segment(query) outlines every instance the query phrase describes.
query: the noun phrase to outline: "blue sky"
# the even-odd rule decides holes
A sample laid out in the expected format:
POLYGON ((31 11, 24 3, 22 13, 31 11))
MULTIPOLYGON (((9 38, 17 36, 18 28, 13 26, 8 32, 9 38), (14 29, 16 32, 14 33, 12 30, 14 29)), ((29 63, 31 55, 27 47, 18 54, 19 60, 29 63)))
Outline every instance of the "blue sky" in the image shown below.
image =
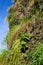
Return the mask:
POLYGON ((12 5, 12 0, 0 0, 0 49, 4 48, 5 44, 4 46, 2 46, 2 42, 7 32, 8 28, 8 22, 5 22, 4 20, 8 13, 7 10, 8 7, 12 5))

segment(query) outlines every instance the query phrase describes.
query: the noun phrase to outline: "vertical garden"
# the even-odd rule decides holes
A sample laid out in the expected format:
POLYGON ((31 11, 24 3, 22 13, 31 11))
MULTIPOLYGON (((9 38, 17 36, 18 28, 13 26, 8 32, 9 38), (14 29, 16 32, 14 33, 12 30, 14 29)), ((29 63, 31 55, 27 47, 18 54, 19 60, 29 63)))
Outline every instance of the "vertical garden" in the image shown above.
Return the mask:
POLYGON ((8 8, 8 17, 7 15, 6 19, 8 22, 9 30, 6 36, 5 41, 6 43, 7 41, 7 45, 8 49, 7 52, 5 49, 2 53, 1 55, 0 53, 0 65, 43 65, 43 0, 11 0, 13 1, 13 5, 12 6, 8 8))

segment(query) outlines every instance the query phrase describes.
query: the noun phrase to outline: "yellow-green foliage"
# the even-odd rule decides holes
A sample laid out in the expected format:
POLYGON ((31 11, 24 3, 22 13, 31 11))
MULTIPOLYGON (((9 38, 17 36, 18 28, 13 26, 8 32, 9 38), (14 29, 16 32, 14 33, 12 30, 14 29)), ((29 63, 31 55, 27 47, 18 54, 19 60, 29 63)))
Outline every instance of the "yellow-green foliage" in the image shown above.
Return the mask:
MULTIPOLYGON (((17 39, 10 50, 3 53, 2 54, 1 56, 0 54, 1 58, 0 56, 0 62, 1 64, 0 65, 43 65, 43 43, 40 43, 38 42, 32 46, 35 46, 31 49, 28 49, 25 53, 21 53, 21 46, 19 38, 18 41, 17 39)), ((29 47, 28 46, 28 48, 29 48, 29 47)))

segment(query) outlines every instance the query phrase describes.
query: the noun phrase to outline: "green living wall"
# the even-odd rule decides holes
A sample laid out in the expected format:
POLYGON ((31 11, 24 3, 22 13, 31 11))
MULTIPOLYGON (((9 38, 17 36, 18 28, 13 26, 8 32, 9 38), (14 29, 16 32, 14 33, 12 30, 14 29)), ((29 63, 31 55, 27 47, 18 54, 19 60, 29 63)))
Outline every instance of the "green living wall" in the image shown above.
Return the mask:
POLYGON ((2 53, 1 55, 0 53, 0 65, 43 65, 43 0, 13 0, 13 5, 12 6, 8 8, 8 16, 6 18, 7 22, 8 20, 9 30, 5 39, 5 43, 6 41, 7 43, 8 50, 6 51, 5 49, 2 53))

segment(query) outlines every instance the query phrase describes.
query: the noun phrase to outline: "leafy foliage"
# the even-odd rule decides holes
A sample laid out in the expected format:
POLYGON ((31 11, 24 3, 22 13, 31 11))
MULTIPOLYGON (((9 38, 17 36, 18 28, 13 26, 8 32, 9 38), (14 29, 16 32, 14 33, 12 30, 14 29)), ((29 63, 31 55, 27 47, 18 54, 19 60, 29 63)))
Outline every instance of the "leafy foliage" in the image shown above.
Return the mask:
POLYGON ((21 39, 26 39, 28 40, 32 37, 30 35, 25 33, 21 33, 20 36, 21 39))

